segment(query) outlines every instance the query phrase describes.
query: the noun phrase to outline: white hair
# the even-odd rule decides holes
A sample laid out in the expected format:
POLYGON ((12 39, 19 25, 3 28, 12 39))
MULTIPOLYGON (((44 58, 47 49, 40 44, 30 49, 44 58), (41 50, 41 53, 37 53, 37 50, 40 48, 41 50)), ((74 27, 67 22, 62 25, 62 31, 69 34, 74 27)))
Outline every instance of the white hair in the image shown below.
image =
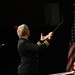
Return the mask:
POLYGON ((25 24, 21 24, 17 29, 17 34, 19 38, 20 38, 25 35, 26 35, 28 30, 29 30, 28 26, 25 24))

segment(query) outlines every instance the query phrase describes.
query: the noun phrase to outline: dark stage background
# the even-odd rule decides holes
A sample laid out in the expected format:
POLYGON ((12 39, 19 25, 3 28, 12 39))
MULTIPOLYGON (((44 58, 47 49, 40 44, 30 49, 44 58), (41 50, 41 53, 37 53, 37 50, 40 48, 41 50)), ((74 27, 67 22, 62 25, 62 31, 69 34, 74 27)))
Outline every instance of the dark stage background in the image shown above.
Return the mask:
POLYGON ((68 50, 69 42, 70 32, 70 28, 72 24, 73 14, 73 3, 71 1, 67 0, 35 0, 26 0, 24 1, 18 1, 0 2, 0 44, 4 44, 2 43, 6 44, 0 48, 0 75, 17 75, 17 68, 20 61, 20 57, 17 50, 17 45, 18 37, 16 33, 16 26, 20 26, 19 25, 24 23, 28 25, 30 29, 31 33, 31 35, 29 39, 34 43, 36 43, 40 38, 41 31, 45 36, 48 32, 52 31, 63 19, 63 23, 54 34, 52 41, 51 46, 41 54, 39 56, 39 60, 40 72, 46 74, 56 73, 60 72, 64 72, 66 71, 67 59, 68 50), (48 14, 50 13, 49 12, 45 10, 45 4, 47 7, 50 3, 52 4, 57 3, 59 5, 57 5, 59 9, 57 9, 52 5, 52 6, 49 11, 53 13, 48 14), (52 10, 53 7, 56 10, 52 10), (49 21, 50 18, 50 23, 48 23, 49 21), (54 16, 54 20, 53 18, 54 16))

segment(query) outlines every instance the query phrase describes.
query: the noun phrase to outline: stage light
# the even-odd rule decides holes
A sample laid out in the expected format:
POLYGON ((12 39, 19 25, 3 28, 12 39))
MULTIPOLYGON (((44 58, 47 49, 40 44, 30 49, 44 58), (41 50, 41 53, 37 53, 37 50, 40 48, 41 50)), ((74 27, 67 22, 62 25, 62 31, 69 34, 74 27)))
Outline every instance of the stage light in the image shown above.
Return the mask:
POLYGON ((14 26, 15 29, 19 27, 18 26, 14 26))

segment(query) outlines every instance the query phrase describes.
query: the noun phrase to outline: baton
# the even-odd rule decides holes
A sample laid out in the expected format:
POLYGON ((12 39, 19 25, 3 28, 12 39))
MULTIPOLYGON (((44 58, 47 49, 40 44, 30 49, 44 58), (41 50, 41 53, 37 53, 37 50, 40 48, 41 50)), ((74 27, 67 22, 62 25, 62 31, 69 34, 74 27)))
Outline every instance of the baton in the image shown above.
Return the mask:
POLYGON ((63 21, 52 31, 55 32, 58 28, 63 22, 63 21))

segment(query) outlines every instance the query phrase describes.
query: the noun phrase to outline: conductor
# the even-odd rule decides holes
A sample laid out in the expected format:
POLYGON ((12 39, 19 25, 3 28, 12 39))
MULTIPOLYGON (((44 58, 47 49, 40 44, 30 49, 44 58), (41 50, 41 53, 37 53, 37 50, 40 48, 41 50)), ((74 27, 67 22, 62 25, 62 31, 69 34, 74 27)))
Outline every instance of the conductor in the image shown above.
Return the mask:
POLYGON ((39 70, 38 63, 37 59, 38 60, 37 54, 38 56, 38 51, 43 51, 43 48, 45 48, 49 46, 53 35, 53 32, 49 32, 48 35, 44 36, 43 36, 42 32, 41 35, 40 40, 35 44, 34 44, 28 39, 30 35, 30 31, 27 25, 25 24, 21 24, 23 25, 18 26, 17 30, 17 34, 19 38, 17 47, 18 49, 19 55, 20 53, 21 61, 18 67, 18 75, 39 75, 39 70))

